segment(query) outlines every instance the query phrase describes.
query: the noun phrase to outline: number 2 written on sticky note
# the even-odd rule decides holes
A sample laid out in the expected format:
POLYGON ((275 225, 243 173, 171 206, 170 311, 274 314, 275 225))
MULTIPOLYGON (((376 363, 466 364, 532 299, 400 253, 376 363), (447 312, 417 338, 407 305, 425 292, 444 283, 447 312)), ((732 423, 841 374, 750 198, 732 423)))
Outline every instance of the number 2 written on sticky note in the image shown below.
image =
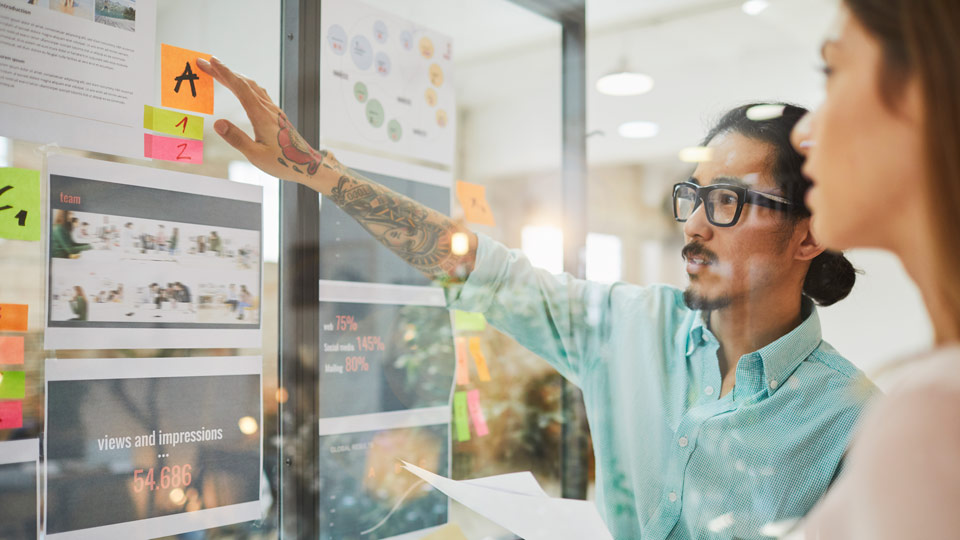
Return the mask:
POLYGON ((0 168, 0 237, 17 240, 34 241, 39 241, 41 237, 41 199, 40 176, 39 171, 16 168, 0 168))
POLYGON ((214 106, 214 86, 212 77, 199 70, 196 64, 196 58, 202 58, 210 61, 211 55, 169 45, 161 44, 161 106, 207 114, 213 114, 214 106))

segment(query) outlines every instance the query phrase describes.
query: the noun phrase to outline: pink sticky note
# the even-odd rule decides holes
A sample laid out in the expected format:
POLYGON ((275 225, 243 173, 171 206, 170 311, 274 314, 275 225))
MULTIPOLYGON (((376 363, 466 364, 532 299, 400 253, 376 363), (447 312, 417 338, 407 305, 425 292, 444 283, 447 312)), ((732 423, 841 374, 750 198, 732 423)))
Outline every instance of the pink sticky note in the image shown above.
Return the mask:
POLYGON ((479 389, 468 390, 467 395, 468 407, 469 413, 477 432, 478 436, 482 437, 488 434, 489 430, 479 400, 479 389))
POLYGON ((182 163, 203 164, 203 141, 168 137, 150 134, 144 134, 144 157, 182 163))
POLYGON ((466 385, 470 384, 468 357, 467 352, 467 341, 465 337, 456 337, 455 340, 456 364, 456 377, 457 385, 466 385))
POLYGON ((21 428, 23 423, 22 401, 0 401, 0 430, 21 428))
POLYGON ((24 360, 24 338, 21 336, 2 336, 0 339, 0 364, 23 364, 24 360))

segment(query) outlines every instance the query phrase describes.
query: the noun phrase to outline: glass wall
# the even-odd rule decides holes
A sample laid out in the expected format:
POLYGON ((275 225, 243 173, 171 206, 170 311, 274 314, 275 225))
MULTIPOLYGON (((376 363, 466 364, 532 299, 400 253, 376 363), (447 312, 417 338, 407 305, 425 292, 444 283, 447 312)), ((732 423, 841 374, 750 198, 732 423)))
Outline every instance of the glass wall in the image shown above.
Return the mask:
MULTIPOLYGON (((847 299, 816 309, 819 328, 797 324, 762 345, 791 334, 787 347, 825 350, 857 383, 826 381, 811 402, 790 401, 772 432, 759 408, 764 399, 785 399, 807 381, 790 370, 783 379, 770 374, 770 349, 758 349, 756 372, 722 371, 755 350, 724 350, 684 293, 704 270, 684 260, 696 225, 678 222, 674 186, 697 177, 759 179, 768 161, 739 166, 745 146, 718 161, 705 136, 726 111, 747 104, 754 123, 780 119, 786 103, 814 109, 823 99, 819 44, 837 21, 834 0, 716 0, 587 1, 557 0, 387 0, 300 2, 281 0, 164 0, 157 3, 154 63, 159 74, 163 43, 214 55, 261 86, 317 147, 331 150, 344 164, 479 233, 485 251, 544 270, 521 295, 508 291, 488 316, 445 308, 452 297, 381 246, 329 200, 263 173, 213 131, 213 120, 224 118, 253 133, 241 103, 220 84, 203 130, 202 165, 119 157, 96 146, 26 136, 24 108, 0 121, 0 166, 51 172, 42 192, 46 230, 41 241, 0 239, 0 322, 8 305, 28 305, 26 331, 0 324, 0 442, 44 440, 39 495, 47 535, 116 523, 122 513, 143 522, 131 537, 208 538, 418 538, 433 533, 488 539, 514 539, 509 529, 419 481, 399 459, 458 481, 529 471, 547 496, 559 497, 580 481, 615 537, 693 528, 708 537, 773 538, 790 527, 833 482, 860 406, 904 377, 895 361, 932 343, 932 328, 916 288, 894 256, 872 249, 846 253, 860 273, 847 299), (54 348, 43 328, 95 322, 94 312, 162 331, 195 319, 262 330, 258 344, 196 336, 196 346, 89 345, 80 334, 64 333, 54 348), (55 178, 86 179, 74 156, 142 168, 118 169, 139 190, 122 196, 143 215, 86 209, 70 213, 55 178), (262 191, 262 219, 247 228, 178 218, 190 210, 218 215, 209 200, 163 199, 148 182, 169 171, 232 181, 183 187, 191 195, 215 198, 262 191), (177 430, 163 420, 166 408, 227 420, 230 442, 169 459, 175 443, 110 449, 114 437, 177 430), (240 492, 256 502, 258 519, 211 518, 163 537, 148 519, 232 506, 240 492), (163 366, 168 381, 193 371, 207 375, 194 394, 133 376, 146 365, 163 366), (583 232, 573 286, 550 277, 571 269, 568 236, 583 232), (200 264, 204 278, 157 278, 137 269, 160 263, 169 277, 200 264), (77 254, 53 255, 65 222, 77 254), (246 391, 262 400, 261 409, 226 406, 246 391), (821 398, 848 405, 834 417, 818 416, 821 398), (108 416, 132 433, 99 433, 99 421, 108 416), (480 187, 493 220, 478 219, 474 207, 480 187), (578 130, 577 92, 585 90, 586 130, 578 130), (586 146, 586 164, 563 154, 579 142, 586 146), (586 76, 572 81, 581 51, 586 54, 586 76), (81 373, 90 366, 113 373, 100 379, 81 373), (22 421, 7 429, 3 423, 20 406, 22 421), (391 81, 424 67, 422 80, 391 81), (576 48, 579 25, 586 25, 585 51, 576 48), (429 123, 404 111, 427 109, 429 123), (260 244, 243 235, 262 227, 260 244), (23 337, 22 366, 15 348, 23 337), (51 384, 62 389, 48 402, 51 384)), ((125 27, 136 0, 51 2, 47 9, 125 27)), ((33 500, 33 485, 0 468, 0 509, 33 500)), ((25 37, 0 31, 0 83, 11 68, 5 60, 25 37)), ((33 538, 21 523, 7 527, 0 518, 0 537, 33 538)), ((768 313, 750 312, 746 326, 762 324, 768 313)), ((808 321, 813 305, 805 300, 799 316, 808 321)), ((151 103, 163 103, 159 84, 151 103)))

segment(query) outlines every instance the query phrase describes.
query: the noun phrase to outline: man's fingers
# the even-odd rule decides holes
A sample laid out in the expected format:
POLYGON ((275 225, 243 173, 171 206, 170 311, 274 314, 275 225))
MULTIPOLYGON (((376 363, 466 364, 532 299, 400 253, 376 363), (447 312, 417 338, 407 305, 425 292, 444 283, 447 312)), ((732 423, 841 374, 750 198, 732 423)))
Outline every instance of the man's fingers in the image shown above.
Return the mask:
POLYGON ((214 129, 226 142, 241 152, 250 160, 260 148, 260 145, 253 141, 249 136, 236 126, 227 120, 219 119, 214 124, 214 129))
POLYGON ((254 120, 253 115, 260 113, 257 107, 260 101, 257 95, 244 78, 242 78, 236 74, 214 56, 209 62, 201 58, 197 58, 197 64, 200 69, 211 76, 225 87, 229 89, 238 99, 253 122, 254 120))

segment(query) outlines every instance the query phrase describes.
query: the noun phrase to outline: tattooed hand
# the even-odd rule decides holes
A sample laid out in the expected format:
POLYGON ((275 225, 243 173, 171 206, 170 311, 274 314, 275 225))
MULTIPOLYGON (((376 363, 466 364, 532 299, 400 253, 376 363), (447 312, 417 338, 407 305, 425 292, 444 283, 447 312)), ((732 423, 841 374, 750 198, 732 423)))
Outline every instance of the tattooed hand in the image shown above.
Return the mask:
POLYGON ((252 80, 234 73, 215 57, 209 63, 198 58, 198 66, 234 93, 247 113, 254 130, 254 140, 227 120, 217 120, 213 126, 226 141, 245 155, 249 161, 270 175, 304 184, 327 196, 353 218, 382 244, 425 275, 445 285, 465 280, 475 263, 477 236, 446 216, 403 195, 396 193, 340 164, 329 153, 311 148, 291 124, 282 110, 274 104, 265 91, 252 80), (466 235, 465 251, 454 253, 453 245, 454 235, 466 235))
POLYGON ((209 63, 202 59, 197 60, 198 67, 230 90, 240 101, 253 127, 254 135, 253 139, 229 121, 223 119, 215 121, 214 128, 229 144, 241 152, 250 162, 272 176, 306 184, 317 189, 317 175, 322 167, 336 172, 333 181, 342 173, 340 164, 328 152, 314 150, 296 130, 282 110, 272 101, 266 91, 254 81, 241 75, 236 74, 215 57, 209 63))

